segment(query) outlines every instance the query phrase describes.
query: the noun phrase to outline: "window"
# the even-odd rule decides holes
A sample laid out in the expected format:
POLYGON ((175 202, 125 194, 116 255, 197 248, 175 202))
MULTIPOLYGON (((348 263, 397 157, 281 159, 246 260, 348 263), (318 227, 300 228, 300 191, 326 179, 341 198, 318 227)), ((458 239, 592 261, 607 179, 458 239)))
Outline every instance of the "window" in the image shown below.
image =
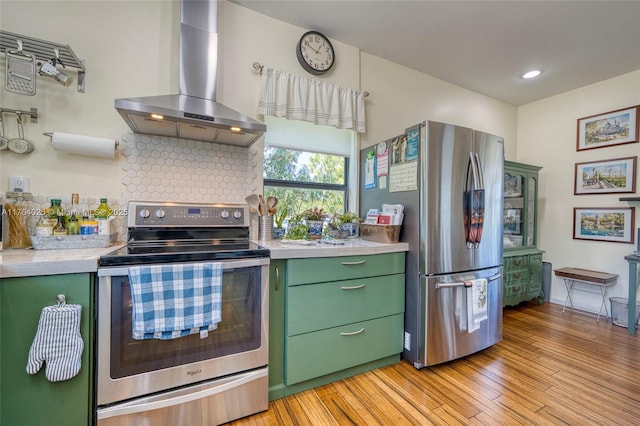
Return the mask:
POLYGON ((276 196, 282 206, 286 206, 291 213, 299 212, 314 207, 322 208, 327 214, 346 212, 347 196, 347 174, 349 159, 342 156, 308 152, 283 148, 267 147, 264 154, 264 196, 276 196))
POLYGON ((267 125, 264 154, 264 196, 277 196, 279 203, 279 211, 286 207, 290 215, 315 207, 324 209, 327 214, 340 213, 347 211, 356 211, 355 195, 357 186, 356 179, 357 161, 352 160, 356 152, 356 133, 350 130, 337 129, 327 126, 314 125, 306 122, 289 120, 267 116, 265 120, 267 125))

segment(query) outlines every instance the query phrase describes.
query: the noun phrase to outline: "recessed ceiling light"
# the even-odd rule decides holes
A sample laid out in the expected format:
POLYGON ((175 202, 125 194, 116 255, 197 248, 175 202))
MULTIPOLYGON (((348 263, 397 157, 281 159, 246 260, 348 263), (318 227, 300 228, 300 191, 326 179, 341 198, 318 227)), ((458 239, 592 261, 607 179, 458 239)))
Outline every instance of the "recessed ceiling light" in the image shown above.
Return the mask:
POLYGON ((521 76, 523 77, 521 78, 528 79, 534 78, 538 76, 542 73, 540 70, 533 70, 528 72, 527 72, 521 76))

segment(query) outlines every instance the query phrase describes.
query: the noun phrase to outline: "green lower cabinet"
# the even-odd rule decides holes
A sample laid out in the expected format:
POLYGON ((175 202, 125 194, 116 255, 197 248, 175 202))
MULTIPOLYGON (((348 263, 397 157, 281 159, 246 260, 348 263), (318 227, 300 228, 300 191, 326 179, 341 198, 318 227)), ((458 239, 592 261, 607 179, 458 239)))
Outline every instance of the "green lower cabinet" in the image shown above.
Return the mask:
POLYGON ((542 290, 542 252, 538 250, 534 250, 524 254, 521 252, 514 254, 505 252, 504 259, 503 306, 513 306, 525 301, 537 299, 539 303, 543 303, 544 297, 542 290))
POLYGON ((285 379, 287 384, 294 384, 332 373, 402 352, 402 335, 397 332, 404 327, 404 314, 397 315, 304 334, 287 338, 285 379))
POLYGON ((93 339, 93 285, 94 279, 92 274, 62 275, 0 279, 0 345, 2 354, 0 360, 0 426, 86 426, 93 423, 93 369, 91 363, 93 356, 92 345, 93 339), (42 307, 54 305, 58 294, 64 294, 68 304, 82 304, 80 331, 84 345, 81 360, 81 369, 75 377, 65 381, 51 382, 46 379, 45 374, 46 364, 34 375, 27 374, 25 370, 31 345, 35 337, 42 307))
POLYGON ((314 284, 291 287, 287 288, 289 305, 287 321, 287 335, 292 336, 320 329, 325 329, 364 320, 377 318, 404 312, 404 295, 405 277, 403 273, 394 275, 314 284))
POLYGON ((270 267, 269 382, 269 399, 273 400, 399 361, 403 349, 405 284, 405 253, 280 260, 272 260, 270 267))

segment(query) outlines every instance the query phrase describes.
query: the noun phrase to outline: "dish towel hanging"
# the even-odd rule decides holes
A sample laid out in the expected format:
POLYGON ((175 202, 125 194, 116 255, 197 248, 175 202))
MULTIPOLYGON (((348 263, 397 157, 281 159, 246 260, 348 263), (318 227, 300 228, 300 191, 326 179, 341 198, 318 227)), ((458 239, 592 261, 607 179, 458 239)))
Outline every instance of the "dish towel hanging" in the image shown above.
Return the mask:
POLYGON ((221 320, 222 282, 222 272, 223 268, 221 263, 200 263, 195 264, 157 265, 133 267, 129 268, 129 275, 133 308, 132 319, 132 337, 137 340, 148 339, 156 339, 167 340, 198 333, 204 338, 208 332, 215 329, 221 320))
POLYGON ((471 333, 480 328, 480 323, 488 318, 487 311, 487 279, 477 279, 475 280, 470 280, 471 286, 467 288, 467 308, 468 332, 471 333))
POLYGON ((45 364, 45 376, 49 381, 54 382, 69 380, 79 373, 81 366, 81 357, 83 349, 83 341, 80 333, 81 305, 69 304, 61 304, 43 308, 39 321, 36 334, 29 351, 26 372, 31 375, 36 374, 45 364))
POLYGON ((324 81, 312 79, 269 68, 264 68, 262 75, 258 107, 259 114, 277 117, 285 117, 290 120, 300 120, 323 125, 327 125, 342 129, 351 129, 359 133, 366 132, 364 93, 357 90, 333 85, 324 81))

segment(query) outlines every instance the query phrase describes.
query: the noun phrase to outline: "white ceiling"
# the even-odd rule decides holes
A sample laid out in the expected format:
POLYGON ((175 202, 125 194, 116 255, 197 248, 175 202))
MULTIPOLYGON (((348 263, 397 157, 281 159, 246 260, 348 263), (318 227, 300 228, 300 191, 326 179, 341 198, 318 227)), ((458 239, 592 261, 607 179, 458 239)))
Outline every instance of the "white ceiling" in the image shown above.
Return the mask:
POLYGON ((366 52, 449 82, 518 106, 640 69, 640 1, 535 1, 513 0, 509 1, 347 0, 229 0, 258 12, 309 30, 317 30, 331 38, 361 49, 366 52), (543 74, 535 80, 524 80, 519 76, 533 68, 543 69, 543 74))

